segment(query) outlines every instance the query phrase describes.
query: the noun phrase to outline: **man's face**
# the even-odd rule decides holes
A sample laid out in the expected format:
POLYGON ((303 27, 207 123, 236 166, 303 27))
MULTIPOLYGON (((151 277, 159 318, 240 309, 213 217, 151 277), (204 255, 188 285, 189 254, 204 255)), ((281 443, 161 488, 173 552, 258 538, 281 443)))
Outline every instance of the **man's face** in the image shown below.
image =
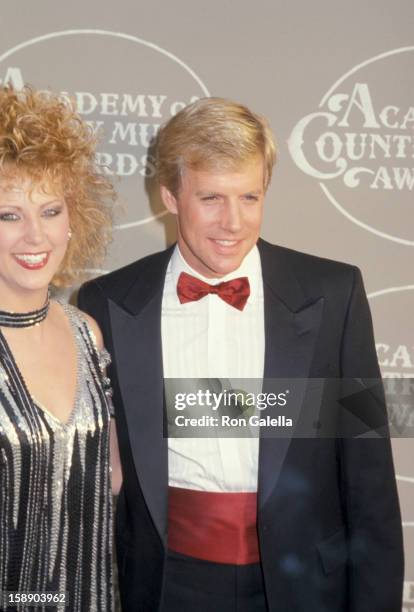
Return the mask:
POLYGON ((165 205, 170 212, 177 215, 178 243, 181 252, 187 263, 195 270, 206 277, 219 278, 237 269, 247 254, 257 242, 262 221, 264 196, 264 166, 262 157, 256 157, 236 171, 199 170, 185 169, 179 192, 176 197, 165 187, 161 186, 161 194, 165 205))

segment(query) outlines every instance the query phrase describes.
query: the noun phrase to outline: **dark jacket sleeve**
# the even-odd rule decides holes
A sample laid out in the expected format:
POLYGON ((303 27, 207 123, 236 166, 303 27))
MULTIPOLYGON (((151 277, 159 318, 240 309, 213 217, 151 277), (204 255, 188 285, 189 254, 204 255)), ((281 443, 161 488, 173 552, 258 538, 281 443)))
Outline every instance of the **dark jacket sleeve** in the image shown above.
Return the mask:
MULTIPOLYGON (((401 519, 393 463, 391 446, 386 425, 380 429, 382 435, 377 438, 353 439, 344 437, 339 441, 344 501, 346 510, 349 539, 349 612, 401 612, 404 569, 401 519)), ((380 375, 375 348, 371 316, 360 271, 355 268, 353 285, 343 335, 341 351, 341 367, 343 380, 355 379, 364 389, 365 397, 364 405, 374 406, 374 420, 387 423, 386 407, 382 384, 373 385, 374 380, 380 381, 380 375)), ((360 405, 361 395, 355 409, 360 405)), ((371 419, 373 412, 371 408, 369 413, 371 419)))

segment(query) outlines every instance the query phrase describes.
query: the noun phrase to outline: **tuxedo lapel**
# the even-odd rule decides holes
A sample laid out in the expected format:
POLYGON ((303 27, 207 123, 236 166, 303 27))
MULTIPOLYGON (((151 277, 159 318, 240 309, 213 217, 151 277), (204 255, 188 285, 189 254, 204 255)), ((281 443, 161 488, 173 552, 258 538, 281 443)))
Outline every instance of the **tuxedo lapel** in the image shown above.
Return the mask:
MULTIPOLYGON (((259 250, 261 255, 264 290, 265 350, 264 381, 263 392, 275 391, 271 379, 307 379, 310 370, 323 309, 323 297, 309 298, 304 294, 282 251, 259 240, 259 250)), ((263 507, 275 488, 282 467, 291 442, 289 435, 277 438, 267 436, 269 430, 262 428, 259 453, 259 478, 258 487, 259 509, 263 507)), ((297 398, 304 394, 305 388, 298 380, 297 389, 297 398)), ((286 417, 289 411, 289 399, 286 410, 286 417)))
POLYGON ((162 540, 165 541, 167 525, 168 465, 168 447, 167 440, 164 436, 164 393, 162 359, 161 316, 163 287, 167 265, 171 255, 170 248, 156 264, 143 271, 120 305, 109 300, 109 308, 115 356, 119 382, 125 413, 134 464, 147 506, 162 540))

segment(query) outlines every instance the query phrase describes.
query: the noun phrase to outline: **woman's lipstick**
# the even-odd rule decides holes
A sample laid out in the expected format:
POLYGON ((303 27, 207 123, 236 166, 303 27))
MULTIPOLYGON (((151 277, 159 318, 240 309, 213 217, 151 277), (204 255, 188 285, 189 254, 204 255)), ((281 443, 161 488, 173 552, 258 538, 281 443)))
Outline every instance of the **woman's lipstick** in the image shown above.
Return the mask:
POLYGON ((43 252, 39 253, 25 253, 13 254, 15 261, 25 269, 33 270, 37 270, 43 268, 48 263, 50 252, 43 252))

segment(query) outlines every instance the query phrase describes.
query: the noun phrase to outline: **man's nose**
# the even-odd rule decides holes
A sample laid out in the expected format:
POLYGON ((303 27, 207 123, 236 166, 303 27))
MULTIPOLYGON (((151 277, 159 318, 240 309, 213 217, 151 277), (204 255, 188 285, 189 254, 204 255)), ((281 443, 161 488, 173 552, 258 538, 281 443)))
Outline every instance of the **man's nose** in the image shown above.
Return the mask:
POLYGON ((230 199, 223 203, 221 219, 221 225, 224 230, 234 233, 240 231, 242 222, 239 202, 236 200, 230 199))

